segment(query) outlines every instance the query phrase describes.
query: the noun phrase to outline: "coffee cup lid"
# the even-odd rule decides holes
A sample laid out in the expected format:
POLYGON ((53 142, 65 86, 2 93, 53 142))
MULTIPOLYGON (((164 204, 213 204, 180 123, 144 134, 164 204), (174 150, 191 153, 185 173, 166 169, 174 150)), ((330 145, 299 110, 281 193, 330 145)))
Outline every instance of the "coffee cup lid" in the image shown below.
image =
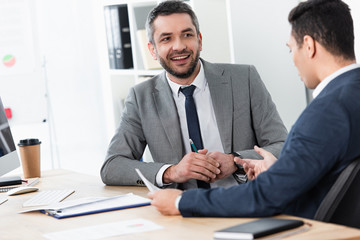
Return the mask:
POLYGON ((22 139, 24 140, 20 140, 20 143, 19 141, 18 146, 27 146, 36 145, 42 143, 38 140, 40 139, 22 139))

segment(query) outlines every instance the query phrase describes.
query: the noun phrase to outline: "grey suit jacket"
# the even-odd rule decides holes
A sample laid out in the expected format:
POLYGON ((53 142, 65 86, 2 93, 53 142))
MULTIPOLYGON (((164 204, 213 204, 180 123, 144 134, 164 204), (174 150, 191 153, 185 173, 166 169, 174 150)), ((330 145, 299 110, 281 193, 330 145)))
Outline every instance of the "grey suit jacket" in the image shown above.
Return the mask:
MULTIPOLYGON (((101 176, 104 183, 110 185, 143 185, 134 169, 138 168, 152 183, 156 184, 156 174, 164 164, 177 164, 185 154, 185 150, 180 128, 180 124, 176 106, 164 72, 130 89, 122 115, 120 124, 110 144, 105 161, 101 169, 101 176), (154 162, 146 163, 140 161, 147 144, 154 162)), ((247 65, 221 64, 212 64, 201 59, 208 83, 222 143, 225 153, 238 152, 245 158, 261 158, 253 149, 254 145, 260 146, 278 156, 288 132, 282 122, 270 95, 266 89, 257 72, 255 67, 247 65)), ((170 187, 182 188, 180 184, 173 183, 170 187)))

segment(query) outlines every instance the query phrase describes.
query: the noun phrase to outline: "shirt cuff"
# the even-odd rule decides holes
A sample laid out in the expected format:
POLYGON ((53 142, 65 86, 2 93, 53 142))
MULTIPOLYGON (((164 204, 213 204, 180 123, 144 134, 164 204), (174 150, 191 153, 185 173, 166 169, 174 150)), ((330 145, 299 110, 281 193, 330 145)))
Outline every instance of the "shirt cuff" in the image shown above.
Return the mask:
POLYGON ((179 203, 182 197, 182 194, 181 194, 178 196, 177 197, 175 201, 175 205, 176 209, 180 210, 179 209, 179 203))
POLYGON ((168 184, 164 184, 163 181, 163 175, 166 170, 171 166, 173 165, 169 164, 165 164, 167 165, 163 165, 159 170, 156 176, 156 183, 159 187, 163 187, 165 185, 170 185, 168 184))

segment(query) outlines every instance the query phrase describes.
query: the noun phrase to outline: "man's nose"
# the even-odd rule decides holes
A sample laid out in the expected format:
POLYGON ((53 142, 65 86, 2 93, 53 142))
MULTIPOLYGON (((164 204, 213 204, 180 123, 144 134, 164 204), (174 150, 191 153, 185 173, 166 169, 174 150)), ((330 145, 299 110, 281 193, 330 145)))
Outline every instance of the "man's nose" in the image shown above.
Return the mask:
POLYGON ((186 49, 186 45, 182 39, 180 38, 176 38, 173 45, 173 50, 176 51, 181 51, 185 49, 186 49))

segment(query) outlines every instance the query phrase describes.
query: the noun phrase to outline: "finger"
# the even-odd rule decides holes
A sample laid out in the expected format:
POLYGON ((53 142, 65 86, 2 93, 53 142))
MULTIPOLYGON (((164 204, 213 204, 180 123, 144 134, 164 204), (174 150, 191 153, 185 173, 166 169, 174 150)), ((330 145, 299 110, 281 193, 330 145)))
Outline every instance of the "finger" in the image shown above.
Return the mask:
POLYGON ((246 163, 246 160, 242 159, 238 157, 234 157, 234 162, 238 164, 242 165, 246 163))
POLYGON ((217 177, 213 179, 209 179, 211 180, 207 182, 209 183, 213 183, 219 178, 218 174, 217 177))
MULTIPOLYGON (((210 163, 211 162, 195 159, 193 162, 194 166, 199 167, 197 171, 197 172, 201 173, 205 172, 206 173, 216 174, 220 174, 221 172, 222 171, 218 168, 220 167, 216 167, 210 163)), ((209 177, 212 177, 207 174, 205 174, 209 177)), ((220 164, 217 164, 217 166, 220 166, 220 164)))
MULTIPOLYGON (((212 179, 216 178, 216 176, 217 174, 209 170, 208 169, 201 166, 198 166, 194 165, 191 170, 194 173, 193 178, 206 181, 210 181, 212 179), (201 175, 205 177, 205 179, 203 178, 199 179, 199 175, 201 175)), ((218 171, 216 172, 220 173, 220 171, 221 170, 217 169, 218 171)))
POLYGON ((208 183, 212 182, 216 179, 216 175, 215 174, 215 178, 210 178, 206 176, 201 173, 195 173, 194 171, 194 175, 193 179, 200 180, 208 183))
POLYGON ((198 153, 205 155, 208 153, 208 149, 200 149, 202 150, 198 150, 198 153))
POLYGON ((272 156, 272 155, 271 153, 267 151, 262 148, 259 147, 255 145, 254 148, 254 150, 264 158, 272 156))
POLYGON ((247 174, 249 180, 254 180, 255 178, 255 176, 253 172, 249 172, 251 173, 247 174))
POLYGON ((251 162, 255 160, 247 159, 243 159, 236 157, 235 156, 234 160, 236 163, 241 165, 245 168, 244 166, 247 165, 249 169, 250 168, 254 168, 255 166, 255 164, 251 162))
POLYGON ((187 174, 186 175, 190 178, 206 181, 211 181, 211 180, 216 178, 217 174, 220 173, 220 170, 216 168, 214 168, 210 165, 207 166, 211 169, 211 170, 200 164, 204 164, 204 162, 198 161, 193 161, 191 165, 187 170, 187 174))
POLYGON ((246 163, 242 165, 245 172, 248 173, 250 168, 249 169, 248 163, 247 165, 246 163))
POLYGON ((213 173, 218 174, 218 170, 216 170, 220 168, 220 163, 219 163, 215 160, 212 158, 205 155, 199 154, 195 154, 191 162, 194 166, 195 165, 207 168, 208 169, 213 172, 213 173))
POLYGON ((254 169, 250 168, 247 168, 247 171, 245 171, 249 179, 251 180, 255 179, 255 173, 254 169))
POLYGON ((153 192, 149 192, 147 195, 149 199, 153 200, 154 198, 154 193, 153 192))
POLYGON ((220 163, 218 162, 214 159, 208 155, 198 154, 196 154, 195 157, 195 159, 203 161, 209 164, 210 164, 216 168, 220 167, 220 163))

